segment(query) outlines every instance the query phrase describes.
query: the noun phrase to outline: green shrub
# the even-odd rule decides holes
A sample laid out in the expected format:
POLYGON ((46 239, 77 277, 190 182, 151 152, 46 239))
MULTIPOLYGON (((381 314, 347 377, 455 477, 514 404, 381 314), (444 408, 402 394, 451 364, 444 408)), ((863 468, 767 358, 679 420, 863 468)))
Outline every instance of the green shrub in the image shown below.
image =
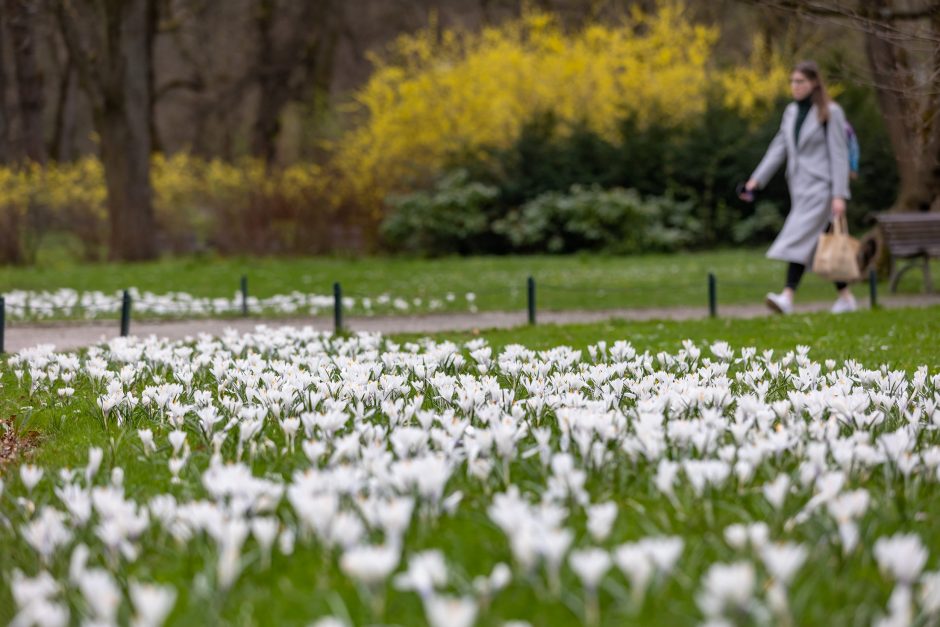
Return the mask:
POLYGON ((613 189, 605 190, 598 185, 587 187, 575 185, 569 193, 549 192, 542 194, 493 224, 494 231, 504 236, 519 251, 542 251, 561 253, 589 250, 618 254, 628 254, 653 251, 672 251, 691 244, 699 225, 692 215, 692 205, 688 202, 680 202, 668 197, 650 197, 644 200, 636 190, 613 189))
POLYGON ((775 203, 762 200, 756 204, 753 214, 736 222, 732 228, 732 235, 735 243, 758 243, 767 241, 775 237, 782 227, 784 222, 784 215, 775 203))
POLYGON ((442 178, 431 191, 421 191, 402 196, 390 197, 387 202, 394 209, 381 225, 381 232, 387 243, 392 249, 425 255, 485 253, 488 246, 486 241, 491 233, 489 210, 499 193, 497 188, 470 180, 465 170, 458 170, 442 178))

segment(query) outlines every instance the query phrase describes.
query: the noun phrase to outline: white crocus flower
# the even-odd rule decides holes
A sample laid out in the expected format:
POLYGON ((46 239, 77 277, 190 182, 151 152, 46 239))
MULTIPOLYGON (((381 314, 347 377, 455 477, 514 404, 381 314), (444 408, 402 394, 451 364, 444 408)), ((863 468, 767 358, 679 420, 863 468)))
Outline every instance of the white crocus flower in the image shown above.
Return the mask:
POLYGON ((508 565, 504 563, 497 563, 494 567, 489 576, 479 576, 474 579, 474 590, 482 597, 487 600, 508 585, 512 579, 512 572, 508 565))
POLYGON ((285 418, 280 424, 287 440, 288 445, 287 448, 289 452, 293 452, 294 448, 294 440, 300 427, 300 419, 295 417, 285 418))
POLYGON ((892 536, 879 538, 876 542, 874 548, 875 557, 881 570, 902 584, 911 585, 916 581, 927 561, 928 553, 918 535, 898 533, 892 536))
POLYGON ((382 583, 397 566, 400 558, 400 548, 393 545, 364 545, 350 548, 345 551, 340 560, 340 568, 348 576, 370 586, 382 583))
POLYGON ((91 552, 85 544, 81 543, 73 548, 69 564, 69 576, 68 580, 73 584, 77 585, 86 570, 87 562, 91 552))
POLYGON ((596 591, 599 583, 610 569, 612 560, 608 552, 598 548, 589 548, 581 550, 572 551, 569 557, 569 564, 580 580, 585 589, 585 622, 590 625, 598 624, 599 616, 599 610, 596 591))
POLYGON ((90 447, 88 453, 88 463, 85 470, 85 475, 86 483, 90 483, 97 473, 103 460, 103 449, 96 447, 90 447))
POLYGON ((614 561, 617 566, 630 581, 634 601, 639 602, 645 594, 650 580, 654 572, 654 566, 648 552, 638 543, 629 543, 619 546, 614 552, 614 561))
POLYGON ((171 458, 168 462, 168 467, 172 475, 172 483, 176 484, 180 483, 179 475, 186 462, 186 458, 171 458))
POLYGON ((72 518, 73 525, 82 526, 89 521, 92 511, 92 505, 91 494, 89 490, 83 488, 78 484, 69 483, 61 487, 56 487, 54 491, 56 495, 65 506, 72 518))
POLYGON ((292 529, 284 528, 278 537, 278 548, 282 555, 288 556, 292 554, 295 546, 295 535, 292 529))
POLYGON ((757 522, 749 525, 739 524, 732 524, 725 528, 724 535, 726 542, 733 548, 740 550, 744 549, 749 544, 756 549, 760 549, 767 543, 769 535, 769 529, 765 523, 761 522, 757 522))
POLYGON ((654 481, 656 488, 661 492, 669 496, 673 496, 673 489, 676 477, 680 468, 678 463, 665 459, 661 459, 658 466, 654 481))
POLYGON ((138 429, 138 436, 142 443, 145 454, 149 454, 156 451, 156 446, 155 444, 152 430, 148 429, 138 429))
POLYGON ((270 560, 271 550, 274 541, 278 534, 278 530, 279 524, 277 519, 272 517, 260 517, 252 519, 250 527, 251 534, 258 543, 262 553, 262 561, 266 566, 270 560))
POLYGON ((60 592, 60 586, 47 571, 41 571, 34 577, 27 577, 17 568, 13 573, 11 591, 15 604, 21 608, 40 602, 45 602, 50 600, 60 592))
POLYGON ((920 580, 921 584, 919 598, 923 611, 929 615, 935 615, 940 613, 940 571, 932 571, 922 575, 920 580))
POLYGON ((94 617, 103 624, 115 624, 117 613, 122 597, 120 590, 109 573, 102 569, 96 569, 85 570, 79 582, 78 586, 86 603, 91 610, 94 617))
POLYGON ((807 550, 805 546, 791 543, 771 544, 761 547, 760 554, 762 561, 770 574, 786 586, 790 583, 794 574, 801 568, 807 557, 807 550))
POLYGON ((240 559, 242 546, 249 532, 248 524, 242 519, 223 520, 215 533, 215 537, 219 550, 219 555, 216 569, 220 588, 229 589, 241 572, 242 565, 240 559))
POLYGON ((590 589, 595 589, 611 566, 611 558, 608 552, 598 548, 590 548, 588 549, 572 551, 569 557, 569 563, 572 569, 578 576, 584 586, 590 589))
POLYGON ((784 503, 790 487, 790 477, 784 473, 780 473, 773 482, 764 485, 762 489, 763 494, 766 500, 777 510, 781 509, 784 503))
POLYGON ((441 596, 432 594, 424 599, 425 615, 431 627, 471 627, 475 622, 478 609, 475 600, 469 597, 461 597, 441 596))
POLYGON ((569 529, 551 529, 546 532, 535 540, 540 551, 545 558, 545 563, 554 587, 564 557, 572 543, 574 538, 573 532, 569 529))
POLYGON ((683 550, 684 546, 684 540, 679 537, 660 537, 655 536, 642 539, 638 544, 639 548, 643 550, 657 570, 664 575, 670 574, 683 550))
POLYGON ((20 467, 20 478, 27 492, 31 493, 32 491, 41 479, 44 473, 44 469, 31 465, 25 464, 20 467))
POLYGON ((755 584, 755 575, 753 565, 747 561, 728 564, 717 563, 710 566, 703 579, 702 589, 696 597, 698 605, 705 615, 710 618, 717 618, 723 616, 729 609, 738 611, 745 610, 752 597, 755 584))
POLYGON ((741 550, 746 547, 748 540, 748 535, 747 528, 744 524, 736 523, 735 524, 729 525, 724 529, 724 539, 728 545, 737 550, 741 550))
POLYGON ((430 595, 437 588, 445 585, 447 581, 447 567, 442 553, 437 550, 427 550, 413 555, 409 558, 407 571, 396 576, 394 583, 396 588, 400 590, 411 590, 424 597, 430 595))
POLYGON ((903 584, 898 584, 893 590, 888 602, 888 614, 882 617, 874 622, 875 627, 908 627, 913 624, 913 613, 912 592, 910 586, 903 584))
POLYGON ((30 522, 22 526, 20 530, 22 538, 38 553, 44 562, 48 563, 59 548, 71 541, 72 533, 65 524, 66 518, 62 512, 50 506, 42 506, 39 515, 30 522))
POLYGON ((131 582, 129 588, 130 598, 135 610, 135 614, 132 623, 135 627, 159 627, 164 624, 176 601, 176 591, 172 586, 138 583, 140 582, 131 582))
POLYGON ((35 577, 26 577, 17 568, 13 573, 11 584, 11 592, 18 611, 12 618, 11 627, 34 625, 40 625, 44 627, 65 627, 69 621, 69 614, 67 606, 54 602, 53 598, 60 593, 59 585, 48 572, 42 571, 35 577))
POLYGON ((617 515, 617 507, 616 503, 610 502, 590 506, 587 511, 588 517, 587 526, 588 530, 592 537, 596 542, 601 542, 607 539, 611 531, 617 515))
POLYGON ((172 447, 174 455, 178 456, 186 441, 186 434, 183 430, 175 429, 167 436, 172 447))

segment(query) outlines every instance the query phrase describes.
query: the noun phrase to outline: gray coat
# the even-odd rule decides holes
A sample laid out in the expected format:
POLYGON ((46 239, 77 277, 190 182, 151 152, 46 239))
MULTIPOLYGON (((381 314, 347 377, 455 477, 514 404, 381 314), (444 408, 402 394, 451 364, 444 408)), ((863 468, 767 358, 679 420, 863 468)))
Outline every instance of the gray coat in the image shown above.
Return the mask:
POLYGON ((784 112, 780 129, 772 141, 764 157, 751 177, 762 189, 786 159, 786 174, 791 200, 791 207, 782 230, 765 255, 769 258, 799 263, 811 266, 818 238, 825 229, 831 218, 831 202, 833 197, 850 198, 848 149, 844 113, 839 105, 831 103, 828 124, 819 124, 816 105, 812 106, 802 125, 798 145, 794 139, 794 127, 798 110, 797 103, 790 103, 784 112))

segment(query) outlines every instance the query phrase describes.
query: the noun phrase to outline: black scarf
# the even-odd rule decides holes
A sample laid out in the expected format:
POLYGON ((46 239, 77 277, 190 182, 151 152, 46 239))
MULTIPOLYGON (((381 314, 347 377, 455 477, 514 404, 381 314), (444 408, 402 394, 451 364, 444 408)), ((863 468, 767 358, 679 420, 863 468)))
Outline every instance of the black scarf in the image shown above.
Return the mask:
POLYGON ((811 95, 801 100, 797 101, 798 107, 798 111, 794 131, 795 142, 798 143, 801 128, 812 106, 812 97, 811 95))

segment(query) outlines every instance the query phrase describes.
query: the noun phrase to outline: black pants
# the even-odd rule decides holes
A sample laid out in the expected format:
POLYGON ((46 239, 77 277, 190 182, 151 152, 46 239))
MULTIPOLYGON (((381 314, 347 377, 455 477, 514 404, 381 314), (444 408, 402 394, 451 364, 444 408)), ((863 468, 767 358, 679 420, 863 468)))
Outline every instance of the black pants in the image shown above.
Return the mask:
MULTIPOLYGON (((793 262, 790 262, 787 270, 786 285, 789 288, 795 291, 799 284, 806 269, 806 265, 793 262)), ((835 282, 835 287, 839 290, 841 290, 848 286, 846 282, 835 282)))

